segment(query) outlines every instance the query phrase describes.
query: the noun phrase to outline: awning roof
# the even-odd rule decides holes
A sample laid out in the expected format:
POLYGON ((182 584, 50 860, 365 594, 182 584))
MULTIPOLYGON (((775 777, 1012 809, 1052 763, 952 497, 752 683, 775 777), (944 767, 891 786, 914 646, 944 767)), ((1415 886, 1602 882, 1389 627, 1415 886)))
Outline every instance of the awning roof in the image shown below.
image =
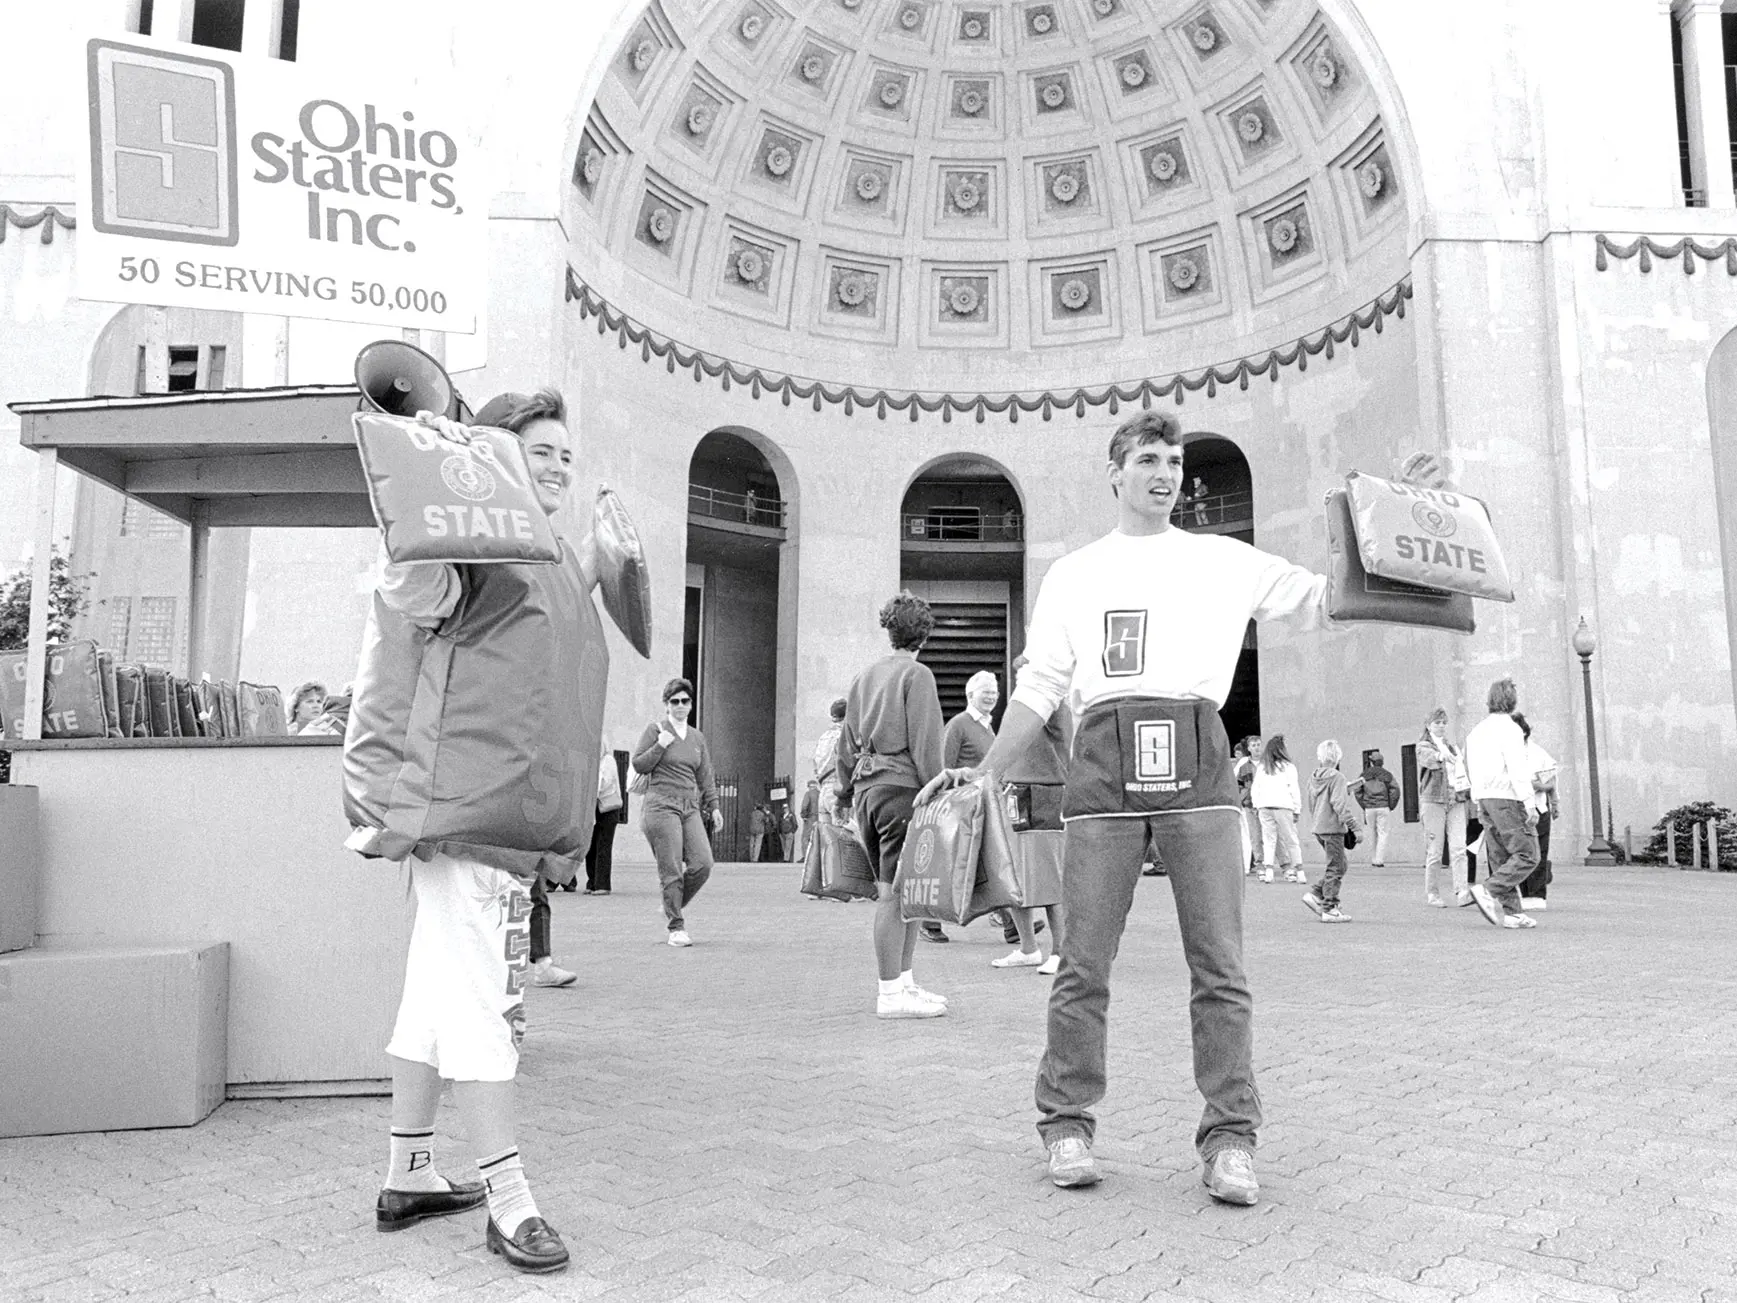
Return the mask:
POLYGON ((354 385, 224 390, 141 396, 77 398, 8 404, 21 419, 20 444, 31 450, 56 449, 61 463, 189 524, 198 503, 204 523, 215 526, 370 527, 374 525, 350 420, 360 398, 354 385))

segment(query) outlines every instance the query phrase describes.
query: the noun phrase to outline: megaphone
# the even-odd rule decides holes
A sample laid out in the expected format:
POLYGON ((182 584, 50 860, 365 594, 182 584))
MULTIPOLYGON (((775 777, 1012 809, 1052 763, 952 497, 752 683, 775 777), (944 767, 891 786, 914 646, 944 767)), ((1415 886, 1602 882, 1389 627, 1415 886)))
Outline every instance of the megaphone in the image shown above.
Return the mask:
POLYGON ((364 347, 355 358, 354 377, 362 397, 357 410, 371 410, 394 416, 413 417, 418 411, 428 411, 467 424, 470 419, 469 410, 440 363, 421 349, 399 340, 379 340, 364 347))

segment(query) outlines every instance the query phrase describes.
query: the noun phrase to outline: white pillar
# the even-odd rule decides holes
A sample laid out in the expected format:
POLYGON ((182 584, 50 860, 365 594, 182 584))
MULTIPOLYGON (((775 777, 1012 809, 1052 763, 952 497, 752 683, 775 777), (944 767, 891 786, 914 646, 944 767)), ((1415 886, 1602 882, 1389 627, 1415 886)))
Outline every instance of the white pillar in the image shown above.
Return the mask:
POLYGON ((1685 0, 1673 10, 1681 28, 1686 107, 1693 185, 1704 193, 1708 207, 1725 208, 1737 206, 1731 159, 1732 142, 1727 114, 1720 0, 1685 0))
POLYGON ((281 40, 283 0, 246 0, 243 17, 242 53, 259 57, 278 58, 281 40))
POLYGON ((161 40, 190 42, 192 38, 194 11, 194 0, 154 0, 151 35, 161 40))
POLYGON ((26 686, 22 736, 24 740, 39 740, 42 736, 51 588, 51 565, 55 540, 58 450, 51 447, 38 450, 37 477, 35 493, 36 530, 32 563, 32 583, 26 651, 26 686))

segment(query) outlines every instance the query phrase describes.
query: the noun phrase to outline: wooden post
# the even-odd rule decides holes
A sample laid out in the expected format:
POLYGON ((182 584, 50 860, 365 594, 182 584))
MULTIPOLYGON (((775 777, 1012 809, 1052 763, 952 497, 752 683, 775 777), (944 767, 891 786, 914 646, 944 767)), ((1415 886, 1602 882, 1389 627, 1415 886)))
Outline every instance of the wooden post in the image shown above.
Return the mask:
POLYGON ((1715 820, 1707 819, 1706 826, 1707 868, 1714 871, 1719 870, 1717 824, 1715 820))
POLYGON ((209 501, 196 498, 192 504, 190 535, 187 677, 195 682, 211 667, 209 648, 210 551, 209 501))
POLYGON ((54 548, 58 459, 58 449, 46 448, 38 451, 37 476, 35 491, 36 532, 32 562, 32 583, 25 667, 26 681, 22 740, 40 740, 42 736, 53 552, 54 548))
POLYGON ((1702 829, 1698 822, 1691 825, 1692 831, 1692 843, 1691 862, 1694 869, 1699 870, 1703 867, 1702 860, 1702 829))
POLYGON ((1668 865, 1672 867, 1678 867, 1674 822, 1667 821, 1666 826, 1667 860, 1668 865))

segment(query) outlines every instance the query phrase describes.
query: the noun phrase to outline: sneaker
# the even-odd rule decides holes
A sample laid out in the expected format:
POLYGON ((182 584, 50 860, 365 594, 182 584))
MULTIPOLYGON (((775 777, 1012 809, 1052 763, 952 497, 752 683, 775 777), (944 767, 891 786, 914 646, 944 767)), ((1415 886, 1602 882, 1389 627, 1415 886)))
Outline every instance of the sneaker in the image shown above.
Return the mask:
POLYGON ((550 957, 545 957, 530 966, 530 985, 542 987, 566 987, 577 981, 576 973, 561 968, 555 965, 550 957))
POLYGON ((1344 914, 1336 907, 1324 909, 1320 915, 1320 922, 1325 923, 1348 923, 1352 921, 1348 916, 1344 914))
POLYGON ((1089 1142, 1079 1136, 1061 1138, 1049 1145, 1049 1175, 1055 1185, 1062 1188, 1077 1188, 1093 1185, 1099 1182, 1101 1177, 1091 1153, 1089 1142))
POLYGON ((1547 910, 1547 902, 1546 898, 1521 897, 1521 905, 1524 910, 1530 912, 1547 910))
POLYGON ((1016 950, 1009 954, 991 961, 991 966, 997 968, 1040 967, 1044 961, 1041 951, 1027 952, 1016 950))
POLYGON ((1232 1148, 1219 1151, 1205 1166, 1202 1179, 1213 1199, 1222 1202, 1243 1205, 1254 1205, 1259 1199, 1259 1186, 1255 1175, 1253 1157, 1248 1151, 1232 1148))
POLYGON ((946 1006, 923 998, 917 992, 904 988, 895 992, 877 995, 876 1016, 882 1019, 923 1019, 945 1016, 946 1006))
POLYGON ((1269 868, 1262 871, 1260 875, 1260 880, 1264 883, 1272 883, 1274 880, 1273 870, 1269 868))
POLYGON ((1303 895, 1302 902, 1311 912, 1318 916, 1322 915, 1324 911, 1324 905, 1317 893, 1311 890, 1303 895))
POLYGON ((1523 913, 1518 914, 1507 914, 1502 921, 1502 927, 1510 929, 1523 929, 1534 928, 1538 925, 1535 920, 1523 913))
POLYGON ((1437 893, 1431 892, 1426 896, 1426 905, 1430 907, 1441 908, 1446 908, 1447 904, 1437 893))
POLYGON ((950 938, 936 925, 932 927, 926 926, 921 929, 920 934, 922 940, 937 943, 950 943, 950 938))
POLYGON ((927 990, 913 982, 904 987, 905 990, 919 999, 945 1008, 948 1003, 947 997, 927 990))
POLYGON ((675 930, 668 934, 667 943, 673 947, 689 947, 693 944, 686 930, 675 930))
POLYGON ((1052 955, 1037 968, 1038 975, 1053 976, 1059 972, 1060 958, 1058 954, 1050 954, 1052 955))
POLYGON ((1455 897, 1455 903, 1456 907, 1464 907, 1474 904, 1474 899, 1469 888, 1463 887, 1456 890, 1455 897))
POLYGON ((1490 925, 1502 926, 1503 910, 1484 884, 1476 884, 1470 888, 1470 896, 1490 925))

